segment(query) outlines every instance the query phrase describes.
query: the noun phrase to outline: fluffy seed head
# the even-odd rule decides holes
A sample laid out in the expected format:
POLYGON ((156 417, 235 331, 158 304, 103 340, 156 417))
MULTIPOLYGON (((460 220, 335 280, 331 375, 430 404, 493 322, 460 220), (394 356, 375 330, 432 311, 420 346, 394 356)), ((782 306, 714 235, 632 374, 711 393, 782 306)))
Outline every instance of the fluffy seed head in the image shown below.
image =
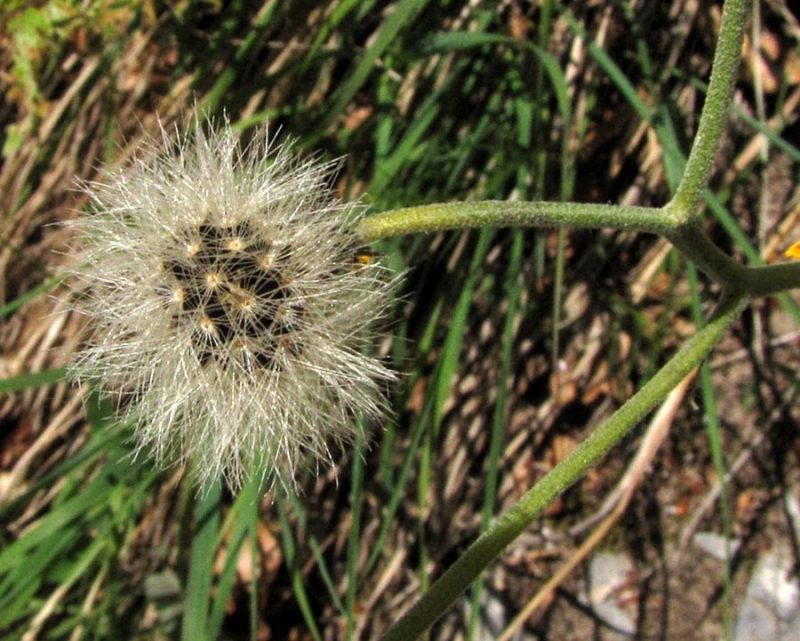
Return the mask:
POLYGON ((374 321, 386 313, 393 284, 385 269, 363 248, 352 229, 363 209, 357 204, 343 204, 328 189, 334 165, 298 160, 287 146, 273 144, 263 129, 244 150, 227 122, 206 132, 196 117, 194 132, 153 141, 128 169, 106 173, 103 181, 82 185, 91 198, 92 212, 73 223, 81 249, 75 268, 78 310, 94 318, 91 338, 72 369, 77 377, 116 397, 124 419, 134 423, 139 451, 162 461, 194 459, 202 483, 223 476, 234 490, 253 474, 291 485, 298 467, 310 460, 329 457, 330 440, 347 442, 358 434, 358 415, 380 418, 386 409, 379 387, 393 376, 380 361, 364 354, 374 321))

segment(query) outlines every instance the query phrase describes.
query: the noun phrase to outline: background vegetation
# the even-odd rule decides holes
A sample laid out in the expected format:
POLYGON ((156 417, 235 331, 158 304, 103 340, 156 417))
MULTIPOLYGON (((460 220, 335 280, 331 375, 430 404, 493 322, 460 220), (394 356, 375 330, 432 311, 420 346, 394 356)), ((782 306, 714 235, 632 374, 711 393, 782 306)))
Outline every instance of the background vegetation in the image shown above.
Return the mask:
MULTIPOLYGON (((212 113, 226 112, 245 136, 261 122, 325 158, 347 156, 336 186, 343 198, 362 198, 376 210, 451 199, 541 199, 662 205, 678 179, 702 103, 719 16, 717 4, 684 2, 536 3, 510 1, 282 2, 10 0, 0 8, 2 164, 0 186, 0 632, 8 639, 148 638, 374 639, 503 507, 510 504, 646 379, 700 323, 703 280, 662 241, 634 234, 487 231, 400 238, 377 247, 389 265, 408 274, 383 353, 404 376, 392 395, 396 419, 371 428, 369 442, 340 453, 337 469, 307 476, 300 496, 232 497, 221 491, 198 498, 182 469, 162 471, 130 456, 130 435, 103 401, 64 382, 64 367, 81 340, 81 320, 65 312, 56 274, 70 252, 69 232, 55 223, 74 217, 85 204, 73 178, 92 179, 101 163, 122 164, 159 124, 184 123, 195 104, 212 113)), ((626 551, 636 564, 629 584, 640 634, 687 639, 715 637, 729 624, 754 559, 793 531, 785 497, 797 494, 798 300, 788 296, 757 303, 719 348, 673 416, 659 451, 637 467, 635 495, 619 498, 609 520, 601 503, 627 469, 640 442, 633 439, 558 502, 431 633, 434 639, 484 638, 485 629, 505 626, 538 593, 548 598, 519 628, 530 638, 583 638, 608 629, 581 601, 580 544, 596 526, 609 531, 600 548, 626 551), (706 558, 688 542, 702 528, 742 541, 726 565, 706 558), (553 573, 572 562, 578 569, 539 593, 553 573)), ((728 135, 708 199, 710 227, 718 244, 747 263, 774 262, 797 233, 800 210, 797 105, 800 95, 800 26, 785 4, 777 0, 754 7, 728 135)))

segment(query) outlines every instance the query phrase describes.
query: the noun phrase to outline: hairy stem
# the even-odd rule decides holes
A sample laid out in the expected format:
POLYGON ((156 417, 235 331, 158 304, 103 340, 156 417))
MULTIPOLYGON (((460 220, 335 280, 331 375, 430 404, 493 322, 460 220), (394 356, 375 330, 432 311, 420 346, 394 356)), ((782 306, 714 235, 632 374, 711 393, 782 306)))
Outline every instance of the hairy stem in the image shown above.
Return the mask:
POLYGON ((676 229, 677 223, 661 215, 657 208, 557 202, 478 201, 468 202, 439 203, 399 209, 366 217, 359 222, 356 231, 365 242, 402 234, 439 231, 449 229, 493 227, 547 227, 596 228, 607 227, 661 234, 665 234, 676 229))
POLYGON ((716 246, 699 226, 689 223, 678 227, 674 230, 665 235, 672 244, 688 258, 692 260, 698 268, 713 280, 721 283, 730 290, 745 289, 747 267, 738 263, 716 246))
POLYGON ((745 307, 748 300, 745 295, 739 294, 728 298, 709 322, 691 339, 630 399, 602 424, 565 459, 527 492, 514 507, 503 515, 456 560, 407 613, 383 636, 383 641, 411 641, 427 630, 490 563, 536 518, 540 515, 551 501, 579 479, 613 447, 621 441, 653 407, 660 403, 675 386, 702 361, 745 307))
POLYGON ((679 221, 694 220, 703 197, 703 191, 707 187, 724 129, 738 70, 745 20, 750 0, 725 0, 721 24, 708 89, 699 124, 683 174, 672 201, 667 207, 669 213, 679 221))
POLYGON ((658 208, 551 202, 478 201, 463 203, 439 203, 394 210, 366 217, 359 221, 356 231, 365 243, 396 235, 457 229, 496 227, 581 228, 585 229, 608 228, 658 234, 668 239, 705 274, 731 291, 742 291, 754 296, 770 295, 787 289, 800 287, 800 265, 796 263, 754 267, 740 265, 716 246, 695 222, 675 220, 667 208, 658 208))
POLYGON ((407 208, 365 218, 357 225, 357 232, 365 242, 400 234, 492 226, 597 228, 604 227, 652 233, 663 236, 710 277, 723 285, 724 299, 714 316, 632 397, 557 466, 524 495, 518 503, 478 538, 387 633, 383 641, 411 641, 424 632, 508 545, 543 512, 547 505, 594 466, 609 450, 620 442, 655 405, 661 402, 672 389, 704 359, 753 296, 773 294, 800 285, 800 264, 787 264, 750 268, 739 264, 713 244, 698 225, 698 209, 708 183, 722 135, 736 77, 748 0, 726 0, 705 104, 686 167, 673 199, 664 208, 655 208, 548 202, 508 202, 446 203, 407 208))
POLYGON ((800 287, 800 262, 773 265, 752 267, 747 269, 744 274, 744 286, 747 292, 753 297, 772 295, 794 288, 800 287))

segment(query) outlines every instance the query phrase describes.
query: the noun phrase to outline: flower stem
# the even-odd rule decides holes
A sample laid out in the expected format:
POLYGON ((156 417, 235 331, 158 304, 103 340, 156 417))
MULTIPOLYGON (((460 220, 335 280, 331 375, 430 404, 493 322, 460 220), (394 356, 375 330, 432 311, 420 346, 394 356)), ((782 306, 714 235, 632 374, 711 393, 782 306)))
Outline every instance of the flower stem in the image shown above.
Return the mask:
POLYGON ((359 222, 356 231, 365 242, 396 235, 421 232, 429 232, 453 229, 492 227, 549 227, 594 228, 609 227, 664 235, 676 229, 677 223, 662 215, 657 208, 559 202, 478 201, 467 202, 440 203, 399 209, 366 217, 359 222))
POLYGON ((748 293, 753 297, 772 295, 790 289, 800 287, 800 263, 794 262, 774 265, 750 267, 744 272, 745 284, 748 293))
POLYGON ((692 260, 698 268, 713 280, 721 283, 730 290, 746 289, 748 268, 738 263, 716 246, 699 226, 693 223, 688 223, 679 227, 665 235, 672 244, 688 258, 692 260))
POLYGON ((749 0, 726 0, 723 8, 722 19, 707 92, 699 124, 683 174, 674 196, 667 209, 679 221, 695 220, 698 208, 703 198, 703 191, 707 187, 723 132, 739 65, 745 19, 749 4, 749 0))
POLYGON ((486 202, 433 204, 392 211, 365 218, 358 223, 357 232, 365 242, 400 234, 493 226, 598 228, 605 227, 663 235, 710 277, 723 285, 724 298, 714 316, 632 397, 557 466, 528 491, 512 509, 503 515, 454 562, 420 599, 384 636, 384 641, 411 641, 421 635, 502 551, 541 514, 549 503, 573 484, 636 426, 640 420, 703 360, 752 298, 800 286, 800 264, 786 264, 749 268, 739 264, 714 245, 698 224, 698 209, 712 172, 736 78, 748 0, 726 0, 706 100, 687 164, 673 199, 662 208, 547 202, 486 202))
POLYGON ((458 558, 406 614, 383 636, 383 641, 412 641, 430 627, 472 582, 503 550, 512 541, 539 516, 550 502, 573 484, 606 453, 623 439, 651 409, 661 402, 680 381, 702 361, 748 303, 748 298, 741 293, 728 298, 705 326, 691 339, 629 400, 602 424, 565 459, 528 491, 515 506, 501 517, 458 558))
POLYGON ((746 267, 736 262, 716 246, 696 223, 690 220, 681 220, 671 215, 670 205, 660 208, 553 202, 478 201, 429 204, 394 210, 366 217, 359 221, 356 231, 364 243, 403 234, 488 227, 607 228, 658 234, 666 238, 704 273, 731 291, 743 291, 755 297, 773 294, 787 289, 800 287, 800 263, 754 267, 746 267))

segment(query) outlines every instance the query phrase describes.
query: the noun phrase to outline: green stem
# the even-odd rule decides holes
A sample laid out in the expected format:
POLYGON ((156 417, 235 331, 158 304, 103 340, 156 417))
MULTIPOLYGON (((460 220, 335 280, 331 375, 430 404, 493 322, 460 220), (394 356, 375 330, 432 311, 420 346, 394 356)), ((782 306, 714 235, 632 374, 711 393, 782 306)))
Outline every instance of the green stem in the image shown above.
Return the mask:
POLYGON ((771 295, 794 288, 800 287, 800 262, 793 262, 774 265, 751 267, 746 270, 744 274, 745 281, 744 286, 747 292, 753 297, 757 297, 771 295))
POLYGON ((769 295, 792 288, 800 288, 800 263, 782 264, 749 268, 739 264, 717 247, 699 226, 690 221, 680 222, 670 215, 667 207, 660 209, 645 207, 619 206, 554 202, 528 202, 479 201, 463 203, 440 203, 400 209, 365 217, 357 224, 356 231, 365 243, 395 235, 461 229, 481 228, 489 226, 504 227, 610 228, 659 234, 669 240, 704 273, 731 291, 743 291, 755 297, 769 295))
POLYGON ((564 460, 527 492, 514 507, 500 518, 459 557, 404 616, 383 636, 383 641, 412 641, 430 627, 474 580, 504 549, 511 542, 541 514, 549 503, 574 483, 610 449, 621 441, 651 409, 661 402, 682 379, 703 360, 748 303, 747 296, 740 294, 730 297, 720 308, 705 327, 700 330, 629 400, 601 425, 564 460))
POLYGON ((738 263, 716 246, 700 228, 694 224, 688 223, 665 235, 671 243, 687 257, 693 261, 697 267, 712 279, 723 284, 729 289, 734 290, 743 289, 746 281, 746 274, 748 268, 738 263))
POLYGON ((635 425, 704 359, 746 305, 750 296, 771 294, 800 285, 800 265, 787 264, 750 268, 740 265, 714 245, 697 224, 697 212, 712 171, 736 78, 748 0, 726 0, 706 100, 685 170, 672 201, 662 209, 588 204, 536 202, 532 203, 503 202, 451 203, 413 207, 368 217, 358 223, 357 232, 365 242, 400 234, 493 226, 511 226, 595 228, 604 227, 654 233, 664 236, 713 279, 721 283, 727 296, 707 325, 701 329, 630 399, 556 467, 525 494, 520 501, 469 547, 420 599, 386 634, 383 641, 411 641, 424 632, 510 543, 542 513, 548 504, 575 482, 633 429, 635 425))
POLYGON ((720 29, 706 98, 698 127, 682 177, 672 201, 667 207, 669 213, 681 222, 695 219, 712 171, 716 154, 722 137, 739 65, 745 19, 749 5, 748 0, 727 0, 724 4, 720 29))
POLYGON ((470 228, 497 227, 551 227, 596 228, 607 227, 666 235, 677 228, 677 224, 654 208, 643 207, 557 202, 531 202, 482 201, 468 202, 439 203, 395 210, 362 218, 355 230, 365 242, 402 234, 470 228))

